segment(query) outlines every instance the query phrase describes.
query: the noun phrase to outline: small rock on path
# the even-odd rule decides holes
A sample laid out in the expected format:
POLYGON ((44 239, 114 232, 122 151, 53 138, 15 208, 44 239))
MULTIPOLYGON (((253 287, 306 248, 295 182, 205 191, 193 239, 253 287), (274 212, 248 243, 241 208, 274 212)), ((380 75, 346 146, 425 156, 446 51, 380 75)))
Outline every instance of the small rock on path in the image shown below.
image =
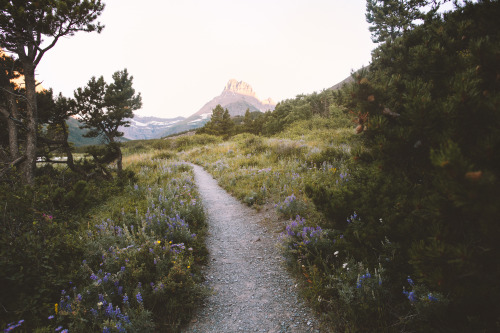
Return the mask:
POLYGON ((262 214, 240 203, 220 187, 211 175, 198 166, 193 165, 195 178, 208 218, 208 230, 207 245, 210 253, 209 262, 204 271, 211 294, 184 331, 193 333, 224 332, 319 332, 318 323, 311 311, 300 301, 293 281, 282 265, 279 251, 276 247, 277 235, 260 224, 263 218, 262 214))

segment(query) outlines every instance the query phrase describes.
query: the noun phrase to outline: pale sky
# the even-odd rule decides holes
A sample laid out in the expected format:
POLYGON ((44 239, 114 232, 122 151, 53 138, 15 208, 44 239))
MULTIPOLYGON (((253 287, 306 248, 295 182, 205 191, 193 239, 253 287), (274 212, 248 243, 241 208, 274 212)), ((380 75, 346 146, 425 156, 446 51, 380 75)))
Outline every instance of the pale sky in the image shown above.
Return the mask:
POLYGON ((136 114, 144 116, 151 115, 168 118, 179 116, 187 117, 198 111, 206 102, 221 93, 228 80, 232 78, 249 83, 261 99, 270 97, 277 102, 303 93, 307 94, 330 87, 347 77, 352 70, 368 65, 374 48, 365 18, 365 0, 123 0, 104 0, 106 7, 99 20, 106 26, 101 34, 81 32, 59 41, 57 45, 45 55, 37 69, 37 80, 43 81, 43 86, 73 98, 73 91, 84 86, 92 76, 102 76, 109 84, 113 72, 126 68, 134 78, 134 88, 142 94, 143 106, 136 114))

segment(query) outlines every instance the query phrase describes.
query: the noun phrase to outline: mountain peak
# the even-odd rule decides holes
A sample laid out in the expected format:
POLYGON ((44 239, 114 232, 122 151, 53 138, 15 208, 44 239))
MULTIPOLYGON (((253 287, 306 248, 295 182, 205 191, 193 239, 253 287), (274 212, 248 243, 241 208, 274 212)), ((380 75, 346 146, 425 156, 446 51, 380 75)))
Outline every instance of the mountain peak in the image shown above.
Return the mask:
POLYGON ((248 83, 242 81, 238 81, 235 79, 230 79, 226 85, 222 93, 222 94, 227 93, 234 93, 242 95, 256 97, 256 94, 248 83))

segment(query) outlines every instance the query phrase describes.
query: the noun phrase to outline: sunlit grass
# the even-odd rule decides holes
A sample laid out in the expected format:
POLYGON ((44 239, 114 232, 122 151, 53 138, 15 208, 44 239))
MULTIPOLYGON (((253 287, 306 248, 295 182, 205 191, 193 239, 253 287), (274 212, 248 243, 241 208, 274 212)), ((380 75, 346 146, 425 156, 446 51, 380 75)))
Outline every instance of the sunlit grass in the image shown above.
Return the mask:
POLYGON ((152 152, 139 153, 123 156, 123 162, 122 160, 123 166, 124 168, 130 167, 135 164, 138 164, 143 163, 146 161, 150 161, 152 157, 155 153, 154 151, 150 151, 152 152))
POLYGON ((314 118, 309 120, 297 122, 278 135, 269 138, 247 134, 236 135, 228 141, 216 144, 193 147, 179 153, 179 158, 201 165, 217 179, 219 184, 244 203, 257 208, 267 205, 276 206, 277 211, 287 218, 297 213, 319 223, 323 219, 305 193, 305 186, 307 182, 319 181, 334 186, 339 186, 349 167, 351 147, 358 144, 352 127, 341 128, 335 127, 335 122, 330 119, 314 118), (287 199, 291 197, 295 198, 291 204, 287 199))

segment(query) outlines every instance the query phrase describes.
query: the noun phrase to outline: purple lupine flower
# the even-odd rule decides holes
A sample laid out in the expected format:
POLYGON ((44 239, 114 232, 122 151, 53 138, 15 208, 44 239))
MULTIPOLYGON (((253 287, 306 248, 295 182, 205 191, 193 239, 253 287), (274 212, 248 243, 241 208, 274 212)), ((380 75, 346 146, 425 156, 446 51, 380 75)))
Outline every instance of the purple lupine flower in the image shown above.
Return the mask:
POLYGON ((140 304, 142 304, 143 301, 142 296, 140 292, 138 292, 136 296, 137 302, 140 304))
POLYGON ((410 285, 410 286, 414 286, 414 281, 410 278, 412 277, 408 276, 407 280, 410 285))

